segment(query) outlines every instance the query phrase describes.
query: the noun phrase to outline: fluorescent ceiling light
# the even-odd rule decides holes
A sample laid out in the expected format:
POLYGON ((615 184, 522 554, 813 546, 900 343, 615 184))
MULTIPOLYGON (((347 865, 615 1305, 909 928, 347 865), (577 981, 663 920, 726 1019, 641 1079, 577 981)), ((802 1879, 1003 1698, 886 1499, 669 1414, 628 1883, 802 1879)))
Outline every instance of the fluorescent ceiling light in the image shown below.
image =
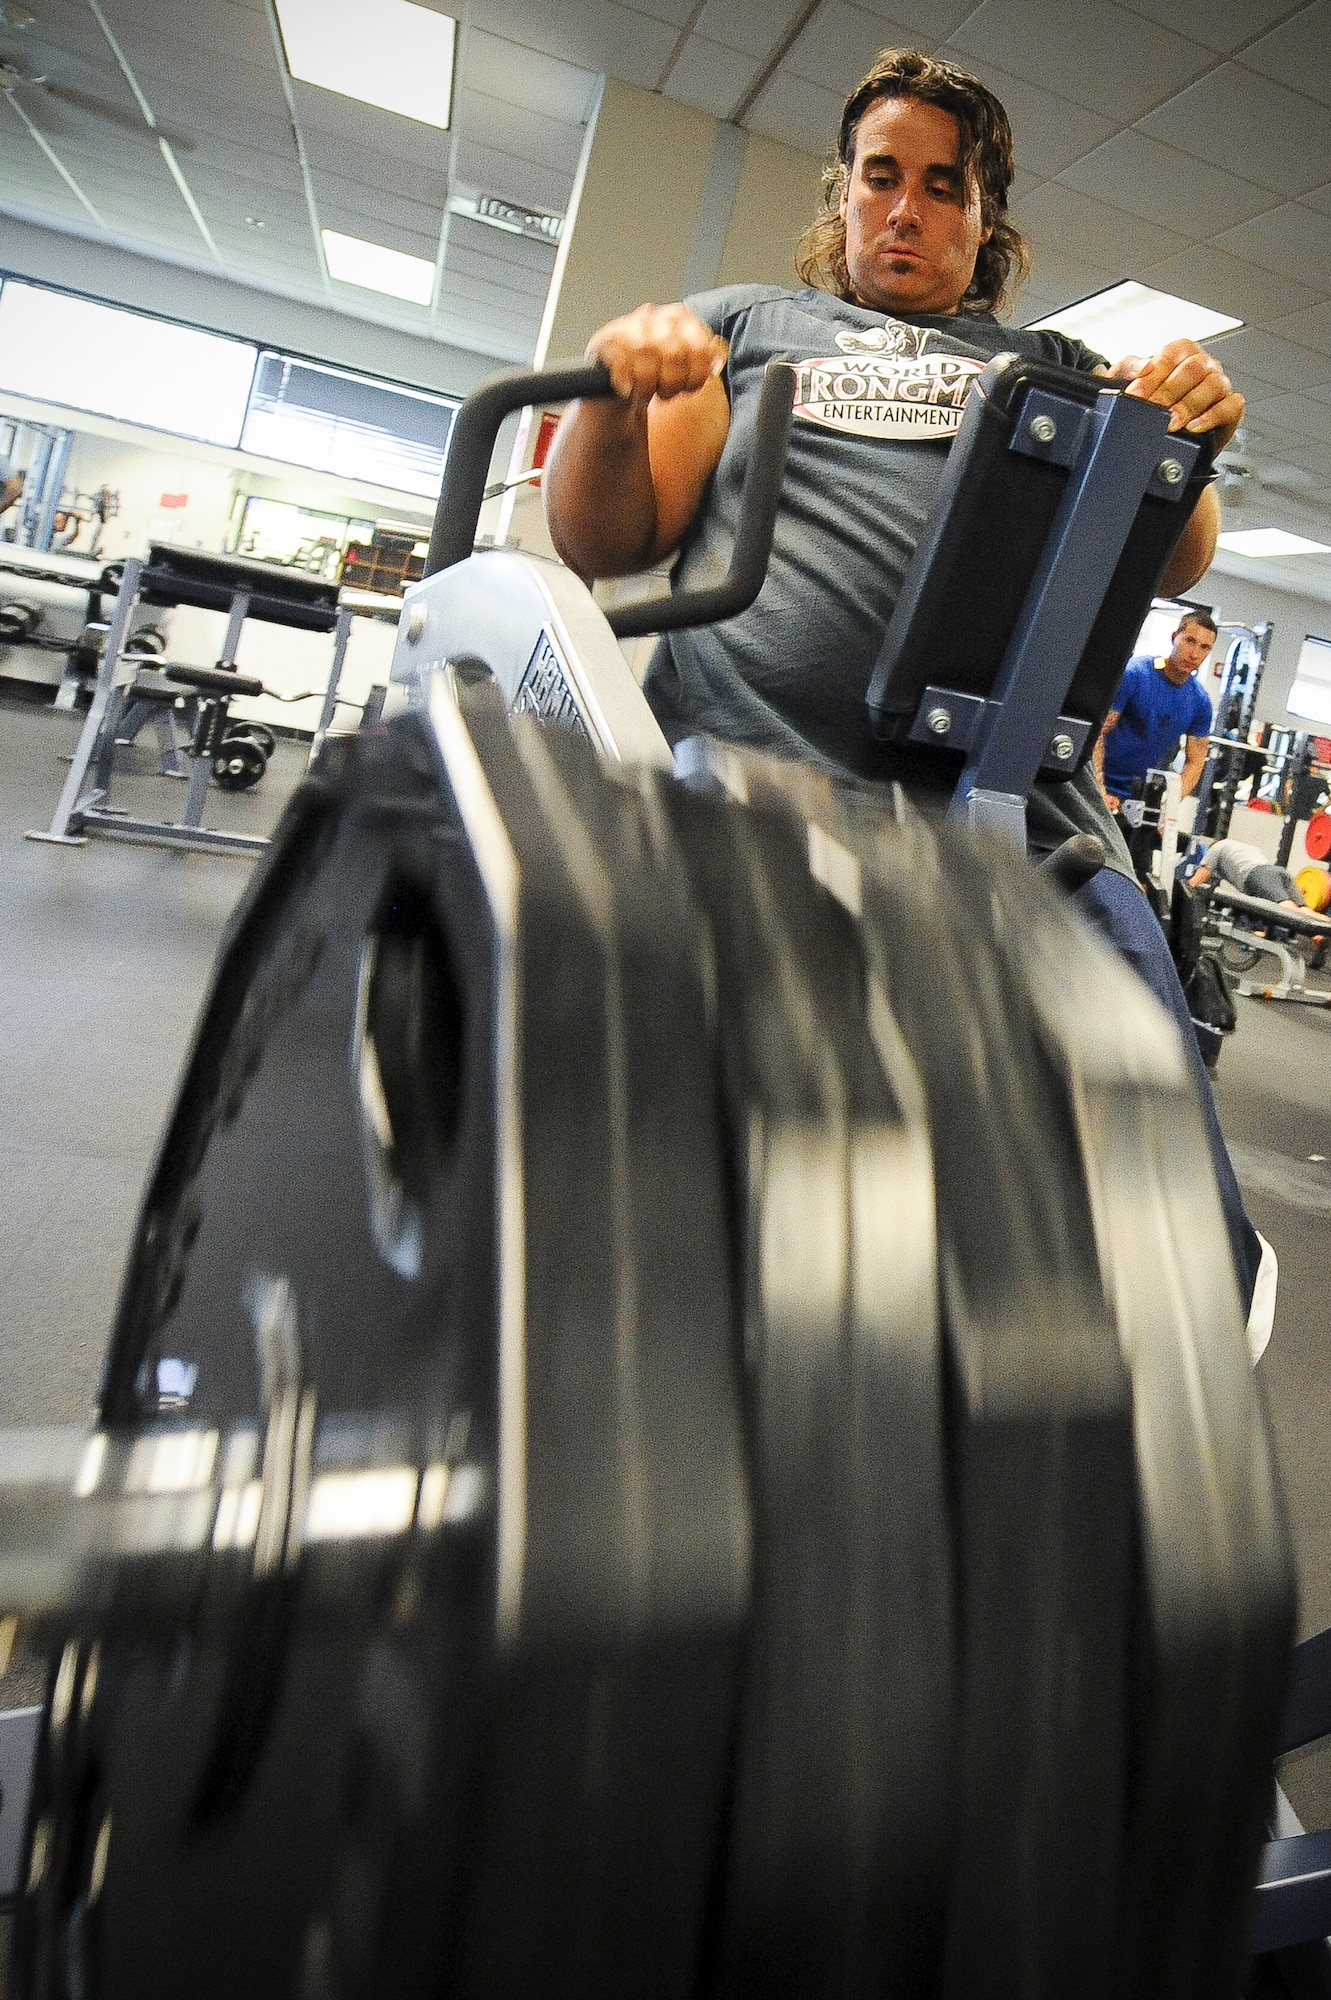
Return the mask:
POLYGON ((335 279, 422 305, 429 305, 432 296, 435 266, 432 262, 324 228, 321 233, 329 274, 335 279))
POLYGON ((1266 528, 1222 533, 1218 539, 1218 547, 1250 558, 1322 554, 1331 553, 1331 547, 1279 529, 1266 528))
POLYGON ((1114 362, 1127 354, 1148 356, 1159 351, 1171 339, 1186 338, 1198 341, 1241 327, 1243 322, 1195 303, 1128 280, 1032 323, 1036 328, 1056 330, 1079 339, 1114 362))
POLYGON ((457 22, 450 16, 405 0, 275 0, 289 72, 292 77, 444 130, 450 125, 457 22))

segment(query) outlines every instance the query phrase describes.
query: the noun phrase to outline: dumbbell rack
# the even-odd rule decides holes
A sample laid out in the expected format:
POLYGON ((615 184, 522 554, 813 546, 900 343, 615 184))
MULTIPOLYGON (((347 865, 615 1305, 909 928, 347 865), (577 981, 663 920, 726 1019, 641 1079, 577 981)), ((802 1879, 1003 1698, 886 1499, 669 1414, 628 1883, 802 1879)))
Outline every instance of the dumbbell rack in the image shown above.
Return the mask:
POLYGON ((172 667, 171 676, 211 700, 265 692, 260 682, 237 675, 235 661, 246 618, 333 634, 333 657, 313 747, 319 747, 334 714, 353 613, 339 604, 337 586, 277 566, 151 544, 147 559, 128 558, 113 612, 90 709, 50 826, 27 831, 26 838, 61 845, 85 845, 91 834, 177 849, 254 853, 268 846, 267 836, 209 827, 201 824, 217 730, 204 726, 195 734, 184 810, 177 823, 138 817, 110 807, 108 797, 115 737, 128 689, 144 662, 125 648, 133 608, 140 601, 227 611, 229 624, 216 668, 172 667))

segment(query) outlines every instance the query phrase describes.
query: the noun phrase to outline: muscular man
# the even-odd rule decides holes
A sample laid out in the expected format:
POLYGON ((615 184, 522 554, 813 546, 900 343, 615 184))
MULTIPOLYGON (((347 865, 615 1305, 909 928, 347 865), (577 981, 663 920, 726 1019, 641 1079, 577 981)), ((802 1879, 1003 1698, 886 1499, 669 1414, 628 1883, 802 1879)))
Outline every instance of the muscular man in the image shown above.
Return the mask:
POLYGON ((1095 747, 1095 760, 1111 811, 1130 793, 1132 782, 1149 770, 1169 767, 1177 753, 1181 737, 1185 742, 1182 796, 1194 793, 1204 768, 1213 716, 1211 702, 1195 678, 1215 643, 1217 628, 1209 614, 1199 611, 1185 614, 1172 636, 1170 653, 1161 659, 1139 654, 1130 659, 1095 747))
MULTIPOLYGON (((634 573, 680 550, 674 581, 683 588, 718 580, 729 556, 764 364, 778 354, 795 360, 800 384, 771 562, 762 594, 750 610, 717 626, 671 635, 658 646, 644 684, 655 713, 672 741, 699 731, 807 760, 836 775, 902 781, 925 808, 941 809, 949 782, 927 758, 875 742, 864 705, 871 669, 973 380, 995 353, 1012 349, 1102 375, 1170 411, 1170 427, 1230 439, 1245 408, 1216 361, 1190 340, 1172 340, 1155 355, 1108 362, 1068 337, 1001 325, 994 311, 1029 259, 1006 211, 1014 167, 1010 126, 1002 105, 976 78, 916 51, 885 51, 846 102, 821 213, 799 248, 804 291, 748 284, 664 307, 646 305, 598 330, 587 350, 606 364, 619 399, 574 404, 560 426, 544 482, 551 534, 563 559, 587 578, 634 573)), ((1028 811, 1032 846, 1048 849, 1078 830, 1100 834, 1111 864, 1078 894, 1081 904, 1172 1009, 1196 1055, 1174 968, 1091 768, 1075 779, 1036 786, 1028 811)), ((1198 1061, 1242 1290, 1249 1297, 1260 1252, 1240 1200, 1198 1061)), ((1162 588, 1185 590, 1210 563, 1220 516, 1209 488, 1192 514, 1162 588)))

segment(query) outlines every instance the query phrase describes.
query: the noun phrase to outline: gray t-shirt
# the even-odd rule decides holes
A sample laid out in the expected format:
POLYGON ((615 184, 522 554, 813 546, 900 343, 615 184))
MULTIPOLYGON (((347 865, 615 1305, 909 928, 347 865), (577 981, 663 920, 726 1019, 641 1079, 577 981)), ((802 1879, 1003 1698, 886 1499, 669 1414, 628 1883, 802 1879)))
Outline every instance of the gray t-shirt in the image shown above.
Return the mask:
MULTIPOLYGON (((813 763, 835 775, 873 782, 899 778, 923 807, 942 809, 955 776, 940 761, 877 743, 865 708, 868 682, 913 550, 928 514, 971 382, 993 355, 1011 350, 1089 372, 1102 358, 1065 335, 1001 326, 992 314, 898 319, 845 302, 823 291, 748 285, 716 290, 687 301, 731 345, 724 377, 732 419, 723 455, 675 569, 677 589, 717 583, 728 568, 765 366, 774 356, 789 358, 799 371, 795 414, 768 576, 757 603, 735 619, 663 638, 648 669, 645 692, 669 738, 708 734, 813 763)), ((1092 830, 1106 840, 1114 866, 1132 876, 1130 860, 1089 767, 1072 780, 1037 785, 1028 812, 1031 846, 1046 851, 1074 832, 1092 830)))

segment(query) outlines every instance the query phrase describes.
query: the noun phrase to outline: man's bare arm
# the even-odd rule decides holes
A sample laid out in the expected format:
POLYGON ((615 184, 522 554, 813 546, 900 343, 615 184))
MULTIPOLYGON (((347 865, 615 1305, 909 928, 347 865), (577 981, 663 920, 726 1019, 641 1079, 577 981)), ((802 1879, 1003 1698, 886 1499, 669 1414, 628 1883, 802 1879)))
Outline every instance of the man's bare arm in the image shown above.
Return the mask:
MULTIPOLYGON (((1245 412, 1245 399, 1232 385, 1218 361, 1192 341, 1178 340, 1168 343, 1153 357, 1127 356, 1101 372, 1109 381, 1123 383, 1126 394, 1147 400, 1170 410, 1170 432, 1186 429, 1191 436, 1214 433, 1217 451, 1229 443, 1245 412)), ((1172 595, 1191 587, 1208 568, 1214 554, 1221 519, 1219 503, 1213 488, 1208 487, 1201 495, 1160 583, 1161 594, 1172 595)))
POLYGON ((685 306, 645 306, 599 330, 587 347, 587 356, 605 362, 617 393, 615 400, 574 403, 561 421, 543 481, 548 523, 557 551, 570 566, 586 577, 624 576, 649 566, 679 546, 723 450, 729 427, 729 402, 718 375, 726 356, 726 344, 685 306))
POLYGON ((1207 737, 1202 736, 1188 736, 1185 740, 1185 757, 1181 777, 1182 797, 1190 796, 1196 789, 1206 762, 1209 746, 1207 737))
POLYGON ((1104 779, 1104 755, 1106 738, 1117 723, 1120 711, 1111 710, 1107 714, 1093 749, 1092 756, 1093 767, 1103 795, 1112 812, 1118 809, 1118 799, 1107 791, 1104 779))

